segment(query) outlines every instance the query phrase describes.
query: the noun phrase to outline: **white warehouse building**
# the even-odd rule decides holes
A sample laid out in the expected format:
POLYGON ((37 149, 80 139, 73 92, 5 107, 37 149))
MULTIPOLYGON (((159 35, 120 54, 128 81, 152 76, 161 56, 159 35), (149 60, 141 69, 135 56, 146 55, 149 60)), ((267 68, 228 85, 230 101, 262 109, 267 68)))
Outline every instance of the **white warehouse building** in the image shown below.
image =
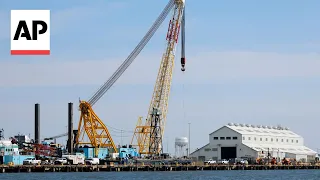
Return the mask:
POLYGON ((269 152, 270 157, 276 158, 279 160, 285 158, 292 158, 298 161, 313 161, 315 158, 317 153, 304 145, 304 139, 299 135, 291 131, 287 128, 284 128, 279 126, 275 127, 267 126, 231 123, 228 124, 209 134, 209 143, 202 147, 191 153, 190 156, 197 160, 202 161, 211 159, 215 160, 226 159, 231 159, 238 158, 255 160, 257 157, 263 158, 267 157, 269 152))

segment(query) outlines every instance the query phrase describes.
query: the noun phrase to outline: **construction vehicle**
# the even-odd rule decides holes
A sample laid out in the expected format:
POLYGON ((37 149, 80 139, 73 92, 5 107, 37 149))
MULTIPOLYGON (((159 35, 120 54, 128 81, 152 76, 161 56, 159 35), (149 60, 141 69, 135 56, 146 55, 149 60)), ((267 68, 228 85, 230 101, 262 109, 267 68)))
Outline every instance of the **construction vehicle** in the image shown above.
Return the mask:
POLYGON ((23 165, 37 165, 41 163, 41 160, 37 160, 36 158, 27 158, 23 161, 23 165))
POLYGON ((148 114, 146 120, 144 124, 142 122, 142 118, 140 117, 136 126, 132 140, 131 144, 138 146, 140 154, 150 156, 160 156, 161 153, 163 153, 162 142, 166 120, 167 113, 168 109, 168 102, 171 86, 176 46, 178 42, 179 32, 181 27, 182 38, 181 61, 181 70, 185 71, 185 0, 171 0, 167 6, 169 9, 173 8, 173 14, 171 19, 169 23, 166 40, 167 40, 167 44, 166 49, 163 55, 155 85, 151 102, 149 108, 148 114), (134 141, 136 141, 136 145, 134 141))
MULTIPOLYGON (((100 148, 108 148, 110 153, 117 153, 118 151, 114 142, 111 136, 107 127, 93 110, 93 106, 112 86, 136 58, 155 33, 170 11, 175 5, 174 18, 170 24, 170 29, 172 30, 166 39, 170 39, 170 46, 168 46, 167 57, 169 54, 171 58, 164 58, 164 63, 172 62, 174 54, 175 45, 178 39, 178 33, 181 20, 182 12, 184 5, 184 0, 170 0, 170 1, 157 19, 146 34, 135 48, 126 59, 107 81, 101 86, 91 98, 87 101, 79 100, 79 109, 81 112, 80 118, 78 126, 78 132, 76 136, 75 146, 76 148, 82 145, 90 145, 95 148, 95 154, 97 155, 100 148), (87 135, 89 142, 83 141, 87 135), (166 59, 170 59, 170 62, 166 59)), ((166 73, 170 77, 172 72, 166 72, 168 68, 164 68, 162 73, 166 73)), ((183 59, 183 71, 184 69, 185 59, 183 59)), ((166 64, 166 66, 172 66, 170 63, 170 65, 166 64)), ((168 81, 166 84, 170 84, 168 81)), ((161 87, 162 90, 165 87, 161 87)))

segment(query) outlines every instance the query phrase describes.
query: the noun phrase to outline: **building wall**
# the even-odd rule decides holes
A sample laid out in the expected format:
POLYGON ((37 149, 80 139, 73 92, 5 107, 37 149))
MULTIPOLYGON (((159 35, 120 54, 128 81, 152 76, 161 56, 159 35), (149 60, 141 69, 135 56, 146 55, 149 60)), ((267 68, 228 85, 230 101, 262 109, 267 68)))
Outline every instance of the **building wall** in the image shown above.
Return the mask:
MULTIPOLYGON (((84 153, 85 158, 94 158, 95 156, 95 148, 89 147, 82 147, 84 148, 79 148, 79 151, 84 153)), ((106 148, 99 148, 98 155, 97 157, 101 159, 105 158, 108 154, 108 149, 106 148)))
MULTIPOLYGON (((190 155, 198 160, 207 160, 211 159, 216 160, 221 160, 221 147, 236 147, 237 158, 250 158, 254 159, 258 157, 264 158, 268 156, 268 152, 261 151, 257 151, 245 145, 246 144, 257 144, 258 147, 260 143, 264 145, 269 144, 274 146, 277 145, 284 145, 291 146, 298 149, 303 148, 304 144, 304 139, 290 131, 285 131, 279 130, 279 132, 270 133, 269 135, 261 133, 253 134, 255 133, 243 133, 232 129, 232 127, 224 126, 223 127, 214 132, 209 135, 209 144, 205 146, 190 155)), ((279 160, 288 157, 294 158, 298 160, 305 159, 312 159, 312 157, 307 157, 307 155, 301 155, 291 154, 279 151, 279 148, 275 149, 268 149, 271 156, 276 158, 279 160)), ((263 131, 262 127, 259 131, 263 131)))
POLYGON ((242 137, 242 142, 245 143, 255 143, 272 144, 279 144, 286 145, 299 146, 303 146, 304 142, 303 143, 304 139, 301 137, 292 138, 283 136, 272 136, 274 137, 263 135, 245 135, 245 133, 242 137))
POLYGON ((237 158, 249 158, 254 159, 258 156, 258 152, 242 144, 240 144, 237 148, 237 158))
POLYGON ((221 158, 221 147, 236 147, 237 149, 237 157, 240 153, 240 149, 242 149, 238 147, 241 145, 241 134, 238 133, 226 127, 223 127, 218 130, 214 132, 209 135, 210 139, 209 142, 210 146, 206 149, 209 150, 210 147, 211 149, 212 150, 207 152, 208 156, 211 156, 211 158, 218 160, 222 159, 221 158))
POLYGON ((7 163, 13 162, 15 166, 16 165, 23 165, 23 161, 28 158, 34 158, 34 156, 22 155, 6 155, 4 156, 3 157, 3 163, 5 164, 9 164, 7 163))
POLYGON ((212 157, 215 155, 211 152, 213 151, 205 151, 206 148, 207 150, 210 146, 210 144, 207 144, 209 145, 203 147, 196 151, 190 154, 190 156, 194 159, 198 161, 203 161, 207 160, 212 159, 212 157))

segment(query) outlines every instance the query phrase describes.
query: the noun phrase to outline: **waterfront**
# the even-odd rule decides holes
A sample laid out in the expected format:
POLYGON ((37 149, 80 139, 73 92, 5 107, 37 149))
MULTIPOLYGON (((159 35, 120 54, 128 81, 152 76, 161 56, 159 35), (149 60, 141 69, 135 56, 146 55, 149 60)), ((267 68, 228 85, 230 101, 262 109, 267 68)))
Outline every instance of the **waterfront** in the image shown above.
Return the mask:
POLYGON ((252 180, 256 179, 263 180, 290 180, 299 180, 303 179, 314 180, 320 180, 320 170, 280 170, 278 171, 199 171, 177 172, 94 172, 72 173, 63 173, 65 172, 57 173, 16 173, 0 174, 0 180, 9 180, 13 179, 18 180, 23 180, 27 179, 30 180, 44 178, 47 180, 56 180, 63 179, 76 180, 80 179, 89 180, 93 179, 95 180, 114 179, 112 180, 123 179, 137 179, 135 180, 151 179, 158 180, 169 179, 200 180, 209 180, 213 179, 226 180, 252 180))
POLYGON ((302 169, 307 170, 316 169, 320 169, 320 165, 155 165, 157 166, 149 165, 111 165, 113 166, 105 165, 20 165, 16 166, 0 166, 0 173, 18 173, 29 172, 27 173, 36 172, 96 172, 111 172, 134 171, 154 171, 152 172, 161 171, 218 171, 225 170, 225 171, 236 170, 295 170, 302 169))

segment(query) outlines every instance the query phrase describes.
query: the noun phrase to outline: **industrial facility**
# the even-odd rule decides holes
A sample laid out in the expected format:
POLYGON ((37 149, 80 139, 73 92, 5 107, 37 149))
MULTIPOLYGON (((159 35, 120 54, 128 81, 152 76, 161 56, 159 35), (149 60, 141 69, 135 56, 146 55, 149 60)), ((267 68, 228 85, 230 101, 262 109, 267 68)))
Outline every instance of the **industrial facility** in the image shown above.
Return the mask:
POLYGON ((259 158, 277 159, 277 161, 286 158, 294 159, 297 161, 306 162, 310 162, 315 160, 317 152, 316 152, 305 146, 303 137, 293 132, 288 128, 279 126, 274 126, 252 125, 246 124, 228 123, 228 124, 209 134, 209 143, 191 153, 190 156, 200 161, 210 160, 233 159, 247 159, 253 161, 259 158))
MULTIPOLYGON (((160 157, 163 152, 163 146, 162 144, 168 108, 168 101, 170 93, 175 57, 175 53, 180 33, 181 33, 181 71, 185 72, 185 0, 169 0, 168 3, 145 35, 139 43, 114 73, 96 92, 89 100, 79 100, 80 117, 78 126, 74 131, 73 122, 73 103, 68 103, 68 132, 58 135, 42 139, 40 139, 40 104, 35 104, 35 137, 32 141, 24 136, 18 136, 7 141, 0 141, 5 145, 0 145, 0 149, 2 153, 0 156, 0 164, 7 164, 12 163, 16 165, 23 164, 25 159, 27 159, 27 163, 36 164, 41 160, 49 160, 55 157, 61 158, 57 162, 63 163, 67 161, 72 164, 82 164, 85 162, 79 162, 79 159, 87 159, 98 158, 104 161, 119 161, 123 159, 135 158, 143 156, 150 157, 160 157), (168 26, 168 30, 166 36, 166 47, 161 60, 160 66, 147 116, 144 122, 139 117, 137 126, 133 127, 134 131, 132 140, 130 145, 124 145, 116 146, 110 133, 104 122, 94 111, 93 107, 123 74, 140 53, 158 29, 162 23, 170 13, 172 13, 168 26), (56 145, 56 139, 64 136, 68 136, 67 148, 64 149, 56 145), (54 141, 49 143, 50 139, 54 141)), ((181 142, 180 141, 179 146, 181 152, 186 142, 181 142)))

